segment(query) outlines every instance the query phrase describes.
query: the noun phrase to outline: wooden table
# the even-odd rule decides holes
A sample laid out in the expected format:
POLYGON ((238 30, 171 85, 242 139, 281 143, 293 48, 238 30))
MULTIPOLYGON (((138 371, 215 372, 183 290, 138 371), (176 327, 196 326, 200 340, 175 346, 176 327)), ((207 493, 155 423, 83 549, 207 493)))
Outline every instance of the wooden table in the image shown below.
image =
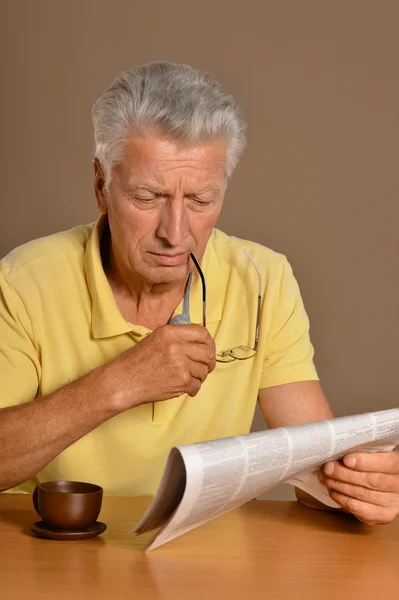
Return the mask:
POLYGON ((150 534, 137 537, 128 533, 150 502, 145 498, 104 498, 100 519, 108 524, 108 530, 101 536, 93 540, 60 542, 35 538, 29 532, 29 524, 38 519, 33 509, 30 496, 0 494, 0 598, 61 600, 138 598, 143 599, 210 600, 214 599, 273 600, 293 599, 384 600, 399 598, 399 520, 388 526, 368 527, 345 515, 322 513, 293 502, 252 501, 240 508, 200 527, 147 554, 141 550, 150 534))

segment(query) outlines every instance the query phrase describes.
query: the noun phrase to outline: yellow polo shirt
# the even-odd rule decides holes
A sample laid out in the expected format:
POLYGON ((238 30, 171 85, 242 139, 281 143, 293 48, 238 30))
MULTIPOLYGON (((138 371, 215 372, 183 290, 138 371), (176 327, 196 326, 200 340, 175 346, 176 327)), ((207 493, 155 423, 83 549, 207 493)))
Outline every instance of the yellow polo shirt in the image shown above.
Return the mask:
MULTIPOLYGON (((31 492, 39 481, 63 479, 88 481, 102 485, 105 494, 138 496, 155 494, 169 451, 172 446, 249 433, 259 389, 291 382, 317 379, 309 335, 309 325, 298 287, 286 258, 256 243, 230 237, 215 228, 201 263, 207 284, 207 328, 215 340, 218 352, 242 344, 253 345, 258 291, 258 276, 242 248, 247 249, 262 272, 262 305, 258 354, 248 360, 217 364, 196 397, 183 396, 162 402, 139 406, 109 420, 67 448, 35 477, 11 491, 31 492)), ((31 242, 13 251, 0 261, 0 407, 20 404, 50 393, 100 365, 110 361, 141 340, 149 332, 146 328, 127 322, 120 313, 102 267, 100 252, 100 238, 107 221, 102 216, 95 225, 82 226, 31 242)), ((202 323, 202 302, 200 279, 194 274, 190 295, 190 316, 193 323, 202 323)), ((182 303, 174 313, 182 313, 182 303)))

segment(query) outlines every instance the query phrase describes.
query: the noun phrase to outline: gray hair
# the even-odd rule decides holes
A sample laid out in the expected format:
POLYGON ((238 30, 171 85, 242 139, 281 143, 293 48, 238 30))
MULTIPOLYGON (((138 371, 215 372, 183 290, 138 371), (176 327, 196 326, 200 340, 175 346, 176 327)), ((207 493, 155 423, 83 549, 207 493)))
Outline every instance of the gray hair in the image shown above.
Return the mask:
POLYGON ((125 140, 128 135, 136 133, 141 135, 154 129, 164 134, 193 143, 208 139, 221 138, 226 141, 226 178, 230 178, 245 146, 245 124, 240 108, 232 96, 224 92, 220 84, 209 75, 190 66, 166 62, 153 62, 136 68, 132 68, 122 72, 102 94, 94 104, 92 111, 95 145, 94 155, 100 163, 104 172, 106 190, 110 187, 112 167, 118 163, 123 153, 125 140))

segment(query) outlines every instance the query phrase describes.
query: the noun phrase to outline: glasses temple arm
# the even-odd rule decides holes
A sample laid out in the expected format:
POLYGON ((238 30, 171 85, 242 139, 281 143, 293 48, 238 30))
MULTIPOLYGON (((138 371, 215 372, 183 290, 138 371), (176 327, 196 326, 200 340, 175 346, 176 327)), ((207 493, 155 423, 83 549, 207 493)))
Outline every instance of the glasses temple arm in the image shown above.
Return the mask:
POLYGON ((243 251, 246 255, 255 269, 258 275, 258 289, 257 308, 256 327, 255 331, 254 350, 257 350, 258 346, 259 339, 260 319, 261 304, 262 294, 262 278, 261 273, 257 265, 248 251, 243 247, 243 251))
POLYGON ((198 272, 201 279, 202 287, 202 294, 203 314, 203 326, 206 327, 206 287, 205 278, 199 263, 193 252, 189 252, 190 256, 198 272))

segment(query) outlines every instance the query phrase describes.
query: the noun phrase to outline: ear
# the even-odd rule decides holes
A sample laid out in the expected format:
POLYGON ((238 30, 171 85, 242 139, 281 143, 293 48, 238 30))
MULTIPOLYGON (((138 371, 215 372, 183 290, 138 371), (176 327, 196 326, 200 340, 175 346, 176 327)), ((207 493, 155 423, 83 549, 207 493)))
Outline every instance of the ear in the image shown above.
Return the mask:
POLYGON ((94 190, 97 201, 98 208, 101 214, 107 214, 108 211, 107 206, 107 193, 105 190, 105 177, 101 166, 99 161, 96 157, 93 161, 94 173, 94 190))

